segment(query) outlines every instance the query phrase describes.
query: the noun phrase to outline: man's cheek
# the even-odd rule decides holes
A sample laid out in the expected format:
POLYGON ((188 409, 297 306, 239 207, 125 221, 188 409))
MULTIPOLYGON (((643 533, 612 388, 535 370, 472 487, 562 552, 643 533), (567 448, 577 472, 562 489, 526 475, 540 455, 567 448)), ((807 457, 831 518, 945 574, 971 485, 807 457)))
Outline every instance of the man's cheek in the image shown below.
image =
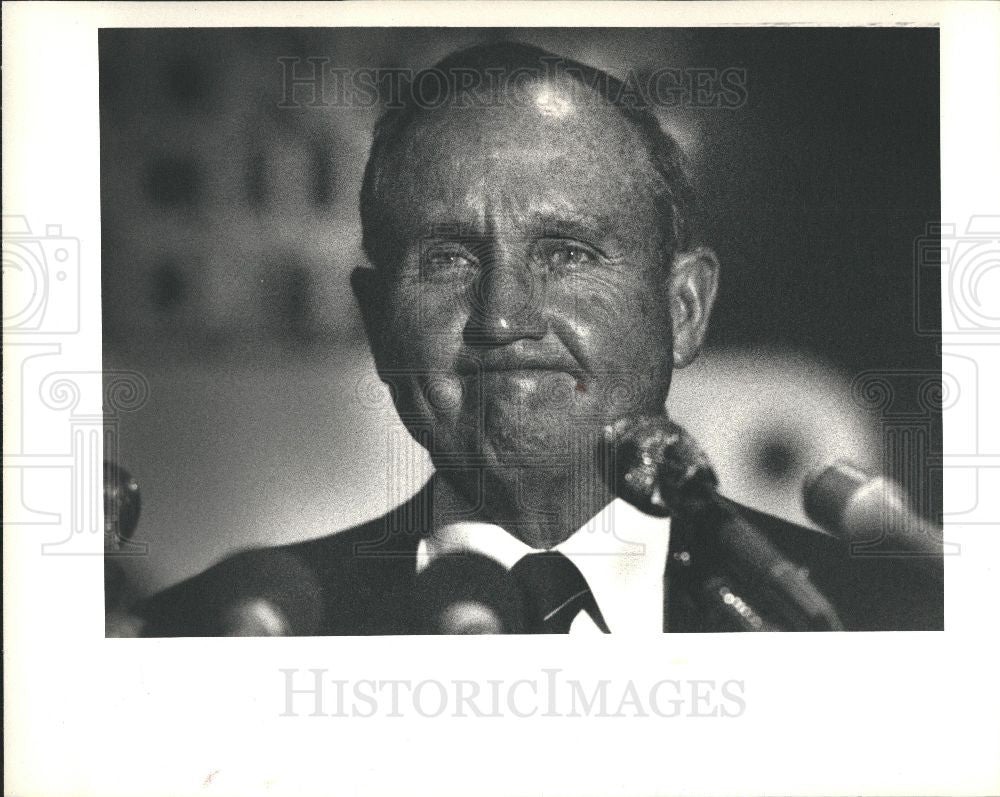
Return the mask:
POLYGON ((389 327, 388 335, 394 359, 401 368, 434 371, 452 368, 456 350, 461 342, 460 332, 456 332, 449 319, 442 314, 435 314, 429 310, 425 312, 418 304, 398 313, 389 327))
POLYGON ((622 321, 622 312, 627 309, 628 300, 618 280, 597 272, 583 276, 578 276, 561 284, 556 301, 556 309, 584 339, 611 334, 622 321))
POLYGON ((651 289, 647 291, 636 291, 623 296, 618 311, 615 333, 610 340, 610 352, 615 360, 644 373, 648 373, 651 366, 658 371, 660 362, 670 362, 669 352, 672 340, 668 298, 658 291, 651 289))

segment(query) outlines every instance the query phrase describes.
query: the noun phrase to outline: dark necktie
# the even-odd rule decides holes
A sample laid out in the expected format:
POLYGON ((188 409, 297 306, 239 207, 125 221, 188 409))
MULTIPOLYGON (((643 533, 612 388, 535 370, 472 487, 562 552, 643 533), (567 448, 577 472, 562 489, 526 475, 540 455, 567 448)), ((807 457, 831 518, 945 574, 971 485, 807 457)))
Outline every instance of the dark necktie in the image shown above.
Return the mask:
POLYGON ((568 633, 573 620, 581 610, 587 611, 599 628, 605 633, 610 633, 586 580, 579 569, 563 554, 553 550, 527 555, 517 562, 510 572, 522 595, 525 612, 525 630, 529 633, 568 633))

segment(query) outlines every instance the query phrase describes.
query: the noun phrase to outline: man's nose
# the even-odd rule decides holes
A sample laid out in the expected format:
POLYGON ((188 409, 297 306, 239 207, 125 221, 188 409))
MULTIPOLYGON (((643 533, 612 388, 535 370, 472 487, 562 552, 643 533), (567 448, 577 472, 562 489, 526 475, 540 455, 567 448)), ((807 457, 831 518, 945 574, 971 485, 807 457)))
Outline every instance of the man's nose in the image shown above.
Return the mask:
POLYGON ((532 270, 528 263, 499 252, 481 265, 481 269, 472 287, 470 314, 465 336, 469 342, 484 345, 503 345, 524 338, 542 339, 547 331, 544 280, 532 270))

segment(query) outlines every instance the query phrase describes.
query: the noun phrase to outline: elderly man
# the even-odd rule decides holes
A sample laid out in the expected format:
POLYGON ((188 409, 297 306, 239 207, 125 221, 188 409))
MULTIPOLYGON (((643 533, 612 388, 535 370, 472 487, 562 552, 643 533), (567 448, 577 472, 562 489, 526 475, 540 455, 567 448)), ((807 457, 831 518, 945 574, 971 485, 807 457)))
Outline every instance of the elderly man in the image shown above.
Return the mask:
MULTIPOLYGON (((685 571, 687 531, 677 519, 651 515, 618 498, 604 430, 622 418, 663 415, 673 371, 692 362, 703 343, 719 277, 719 262, 695 240, 692 195, 678 146, 623 84, 600 71, 521 44, 503 43, 471 48, 444 59, 404 104, 388 111, 377 126, 361 194, 362 241, 370 263, 351 274, 375 361, 409 433, 430 452, 436 471, 430 483, 407 504, 363 526, 283 548, 241 554, 147 602, 141 609, 148 634, 387 634, 472 628, 447 612, 478 605, 487 631, 651 633, 723 629, 726 625, 699 604, 699 589, 685 571)), ((805 564, 848 628, 936 627, 940 611, 907 610, 906 576, 886 561, 853 559, 835 539, 737 506, 735 510, 795 564, 805 564)), ((781 628, 771 620, 755 627, 781 628)))

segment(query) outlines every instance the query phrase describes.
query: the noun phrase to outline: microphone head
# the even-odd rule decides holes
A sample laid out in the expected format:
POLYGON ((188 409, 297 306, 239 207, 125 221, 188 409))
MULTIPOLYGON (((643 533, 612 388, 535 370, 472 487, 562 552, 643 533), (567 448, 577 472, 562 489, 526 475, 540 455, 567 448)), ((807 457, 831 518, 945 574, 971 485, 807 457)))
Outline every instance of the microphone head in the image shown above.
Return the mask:
POLYGON ((523 611, 520 595, 506 569, 490 558, 470 551, 460 551, 439 556, 418 575, 415 606, 419 626, 424 634, 498 634, 521 633, 523 611))
POLYGON ((291 553, 278 549, 266 549, 240 554, 230 561, 206 599, 207 608, 212 615, 215 636, 306 636, 318 633, 322 625, 323 605, 322 591, 313 570, 291 553))
POLYGON ((117 551, 122 541, 131 538, 137 526, 141 510, 141 505, 139 484, 126 469, 111 461, 105 461, 103 466, 104 532, 104 547, 106 553, 117 551))
POLYGON ((619 496, 648 514, 664 515, 684 506, 690 495, 691 488, 714 490, 719 482, 707 456, 685 429, 664 415, 623 418, 605 428, 605 441, 613 457, 614 489, 619 496))
POLYGON ((875 478, 847 460, 839 460, 813 471, 805 480, 803 486, 803 504, 807 516, 822 528, 833 531, 839 534, 844 532, 844 520, 847 509, 860 490, 875 478))
POLYGON ((839 461, 816 472, 806 480, 803 490, 804 507, 809 518, 844 541, 862 546, 861 550, 873 555, 876 548, 884 555, 893 554, 901 556, 924 558, 925 562, 919 566, 926 568, 937 581, 941 579, 941 558, 943 550, 942 527, 922 518, 911 509, 901 488, 889 478, 869 475, 847 461, 839 461))

